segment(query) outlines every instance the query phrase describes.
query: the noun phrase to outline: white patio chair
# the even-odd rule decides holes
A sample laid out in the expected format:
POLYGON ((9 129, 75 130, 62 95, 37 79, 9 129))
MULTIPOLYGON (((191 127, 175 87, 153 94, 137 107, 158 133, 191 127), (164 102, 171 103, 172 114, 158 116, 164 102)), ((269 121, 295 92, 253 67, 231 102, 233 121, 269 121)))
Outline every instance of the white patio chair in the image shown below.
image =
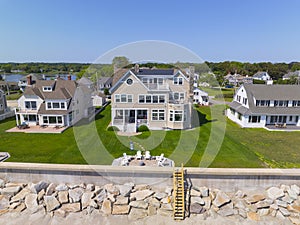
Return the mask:
POLYGON ((123 166, 128 166, 129 164, 128 160, 126 159, 122 159, 121 164, 123 166))
POLYGON ((164 153, 161 153, 161 155, 157 157, 156 158, 157 161, 162 161, 164 158, 164 153))
POLYGON ((160 161, 158 161, 158 166, 163 167, 164 167, 164 164, 166 160, 166 158, 164 158, 160 161))
POLYGON ((137 151, 136 158, 137 160, 141 160, 142 158, 142 156, 141 151, 137 151))
POLYGON ((151 158, 150 151, 146 151, 145 156, 146 161, 147 160, 151 160, 151 158))
POLYGON ((131 161, 131 156, 127 156, 127 154, 125 153, 123 153, 123 158, 127 160, 127 161, 131 161))

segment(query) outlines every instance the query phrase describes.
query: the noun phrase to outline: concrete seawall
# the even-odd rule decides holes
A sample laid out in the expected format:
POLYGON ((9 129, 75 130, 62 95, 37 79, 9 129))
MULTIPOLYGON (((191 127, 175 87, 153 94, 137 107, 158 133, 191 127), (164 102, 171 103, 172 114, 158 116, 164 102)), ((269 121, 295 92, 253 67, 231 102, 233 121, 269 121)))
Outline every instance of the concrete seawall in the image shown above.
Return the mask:
MULTIPOLYGON (((108 183, 119 183, 132 182, 136 184, 149 184, 157 186, 161 186, 172 185, 172 168, 165 168, 159 167, 155 168, 137 167, 120 167, 89 165, 75 165, 53 164, 16 163, 6 162, 2 162, 0 165, 0 178, 13 182, 31 182, 35 183, 41 180, 56 183, 93 183, 97 185, 104 185, 108 183)), ((222 188, 223 191, 232 192, 240 189, 244 190, 263 189, 273 186, 277 186, 281 184, 291 185, 292 184, 300 184, 300 169, 267 169, 215 168, 186 168, 187 178, 193 185, 202 186, 206 186, 210 188, 222 188)))

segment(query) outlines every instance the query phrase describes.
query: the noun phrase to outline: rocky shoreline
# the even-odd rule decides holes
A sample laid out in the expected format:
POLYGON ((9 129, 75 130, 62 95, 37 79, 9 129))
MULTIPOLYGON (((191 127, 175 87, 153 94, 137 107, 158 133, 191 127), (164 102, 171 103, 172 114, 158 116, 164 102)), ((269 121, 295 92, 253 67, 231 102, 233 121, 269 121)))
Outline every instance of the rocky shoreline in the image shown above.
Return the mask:
MULTIPOLYGON (((91 215, 97 213, 105 217, 121 216, 133 222, 142 220, 153 216, 172 217, 173 211, 173 206, 172 187, 167 187, 163 189, 146 185, 136 185, 132 183, 118 184, 107 184, 101 187, 93 184, 79 184, 77 185, 48 183, 43 181, 36 183, 18 183, 6 182, 0 178, 0 223, 4 215, 15 213, 26 213, 26 215, 41 214, 51 217, 67 218, 69 214, 91 215)), ((215 218, 230 218, 241 223, 245 221, 259 222, 260 221, 282 221, 282 224, 300 224, 300 187, 296 184, 289 186, 285 185, 281 185, 277 187, 271 187, 265 190, 257 190, 245 193, 241 189, 233 193, 226 193, 219 189, 211 189, 207 187, 199 187, 193 186, 187 193, 186 198, 188 213, 186 220, 196 216, 200 217, 203 221, 215 218)))

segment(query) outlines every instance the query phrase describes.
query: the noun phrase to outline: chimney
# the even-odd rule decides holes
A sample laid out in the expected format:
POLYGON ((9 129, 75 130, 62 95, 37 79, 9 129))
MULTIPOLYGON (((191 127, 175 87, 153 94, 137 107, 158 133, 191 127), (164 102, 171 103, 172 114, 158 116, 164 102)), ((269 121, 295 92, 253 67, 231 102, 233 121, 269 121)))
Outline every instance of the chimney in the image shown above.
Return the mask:
POLYGON ((71 76, 70 73, 67 77, 68 80, 71 80, 71 76))
POLYGON ((134 69, 137 74, 139 71, 139 64, 135 64, 134 69))
POLYGON ((32 85, 32 77, 33 76, 29 75, 25 78, 27 78, 27 85, 32 85))

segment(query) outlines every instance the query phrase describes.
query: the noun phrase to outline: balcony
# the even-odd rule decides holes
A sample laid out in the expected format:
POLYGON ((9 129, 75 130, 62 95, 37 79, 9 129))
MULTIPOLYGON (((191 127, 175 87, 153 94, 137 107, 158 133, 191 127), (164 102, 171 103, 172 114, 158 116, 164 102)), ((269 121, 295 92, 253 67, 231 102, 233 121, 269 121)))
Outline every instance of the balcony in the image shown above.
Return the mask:
POLYGON ((14 110, 16 110, 15 112, 18 114, 22 113, 21 114, 25 113, 26 114, 30 113, 35 114, 39 111, 38 110, 37 108, 22 108, 18 107, 14 110))
POLYGON ((158 91, 169 91, 170 89, 169 90, 169 85, 167 84, 149 83, 144 83, 144 84, 149 90, 158 91))

